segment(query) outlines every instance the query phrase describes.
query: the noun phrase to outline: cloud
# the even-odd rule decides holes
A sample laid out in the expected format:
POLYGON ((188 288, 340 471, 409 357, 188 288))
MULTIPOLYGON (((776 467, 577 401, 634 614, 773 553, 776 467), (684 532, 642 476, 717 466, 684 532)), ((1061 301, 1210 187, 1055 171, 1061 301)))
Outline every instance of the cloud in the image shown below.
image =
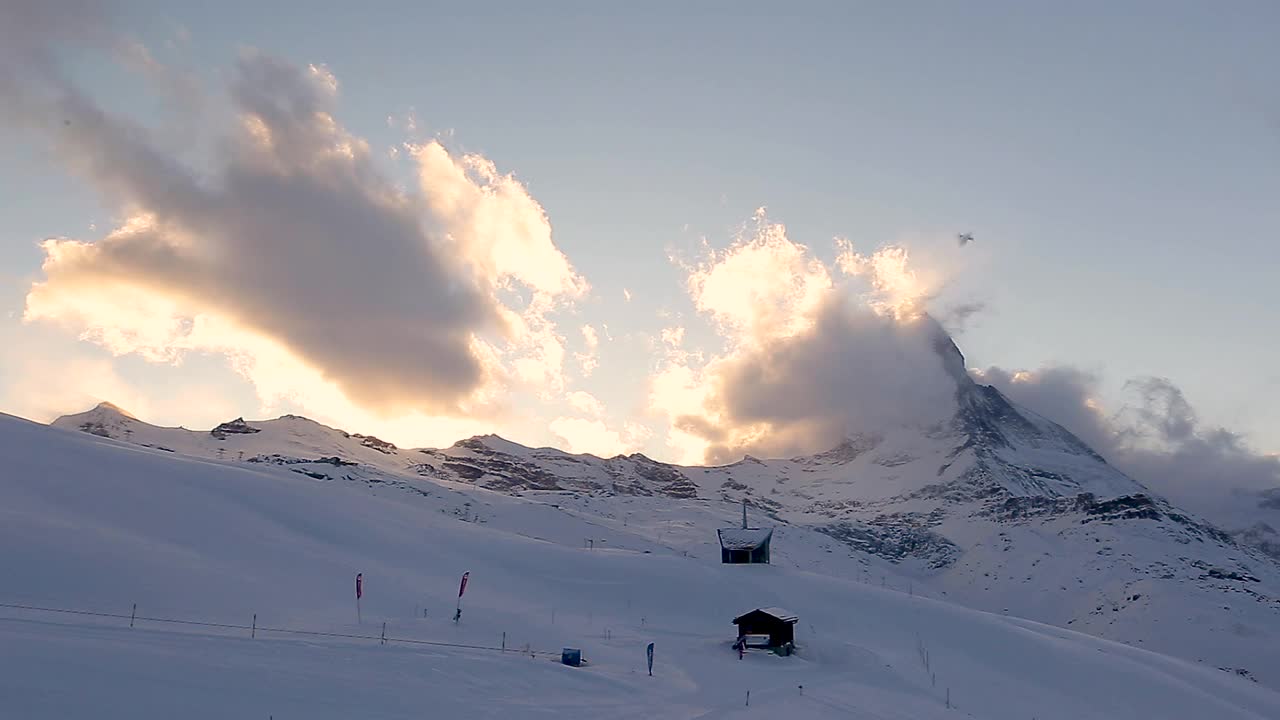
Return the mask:
POLYGON ((910 251, 906 247, 895 245, 880 248, 870 255, 862 255, 855 251, 851 242, 846 239, 838 239, 837 244, 840 251, 836 260, 837 265, 846 275, 865 278, 871 286, 871 291, 864 298, 867 305, 879 314, 893 316, 898 319, 909 320, 923 314, 925 303, 939 284, 937 279, 922 277, 921 271, 911 265, 910 251))
POLYGON ((685 328, 681 326, 673 326, 671 327, 663 328, 660 335, 662 342, 672 348, 680 348, 684 342, 685 328))
POLYGON ((599 345, 599 337, 595 328, 590 325, 583 325, 580 329, 583 339, 584 351, 580 353, 575 353, 575 358, 578 362, 583 376, 589 376, 599 365, 598 349, 599 345))
MULTIPOLYGON (((947 376, 932 345, 939 329, 931 319, 917 311, 921 306, 904 302, 908 287, 905 249, 887 248, 863 259, 844 243, 844 261, 858 266, 839 278, 806 247, 790 240, 783 225, 770 222, 760 210, 729 248, 709 252, 703 262, 690 268, 688 285, 695 307, 711 320, 724 344, 723 351, 706 356, 682 350, 683 328, 667 328, 662 335, 668 356, 650 381, 650 407, 669 420, 667 443, 687 461, 727 462, 748 453, 763 456, 786 456, 829 449, 849 434, 903 424, 926 427, 946 421, 954 411, 955 382, 947 376), (867 281, 867 288, 854 287, 851 276, 867 281)), ((911 287, 923 297, 927 287, 916 279, 911 287)))
POLYGON ((812 326, 814 312, 830 295, 834 284, 826 266, 804 247, 788 240, 784 226, 768 222, 762 207, 754 217, 753 231, 744 231, 730 247, 720 251, 711 251, 701 264, 690 271, 687 285, 696 308, 716 322, 723 337, 734 343, 756 344, 797 334, 812 326))
POLYGON ((552 421, 550 427, 551 431, 565 442, 569 451, 575 453, 589 453, 603 457, 610 457, 635 451, 649 436, 649 431, 641 425, 629 422, 622 432, 609 428, 602 420, 570 417, 559 417, 552 421))
POLYGON ((1280 457, 1258 453, 1239 433, 1204 423, 1179 388, 1167 378, 1147 377, 1132 380, 1125 384, 1126 400, 1118 410, 1109 413, 1098 400, 1099 377, 1075 368, 1058 366, 1038 370, 1013 372, 995 367, 973 373, 978 380, 995 386, 1017 403, 1058 422, 1085 441, 1118 468, 1176 503, 1193 508, 1217 509, 1235 491, 1258 491, 1280 487, 1280 457))
POLYGON ((5 383, 6 412, 42 422, 48 422, 70 411, 87 409, 103 401, 111 401, 136 412, 152 413, 153 407, 146 395, 128 383, 117 373, 109 360, 72 357, 62 358, 44 356, 20 358, 14 367, 7 368, 11 382, 5 383))
MULTIPOLYGON (((348 132, 333 115, 340 90, 338 79, 322 65, 300 66, 251 50, 240 57, 229 88, 236 125, 220 137, 221 163, 197 173, 162 152, 147 129, 107 112, 68 81, 45 78, 42 101, 27 106, 29 116, 67 121, 41 124, 64 159, 127 216, 124 222, 96 242, 60 237, 44 242, 44 278, 28 292, 25 319, 61 324, 119 354, 136 353, 156 362, 176 362, 193 349, 225 353, 256 384, 265 400, 299 394, 331 398, 328 409, 358 407, 385 418, 409 414, 482 417, 501 411, 510 384, 562 392, 564 347, 551 316, 586 293, 588 285, 553 243, 550 221, 521 183, 478 154, 454 154, 437 141, 407 147, 418 171, 415 192, 400 190, 378 167, 366 141, 348 132)), ((152 73, 157 62, 135 48, 134 58, 152 73)))
POLYGON ((61 2, 47 2, 40 0, 8 0, 0 6, 0 95, 7 99, 8 111, 24 111, 51 88, 61 84, 61 66, 63 61, 56 50, 60 47, 82 47, 100 50, 108 49, 116 43, 116 37, 101 3, 90 0, 68 0, 61 2))
POLYGON ((12 325, 0 329, 0 346, 23 350, 0 355, 0 394, 5 412, 41 422, 48 422, 66 413, 82 411, 103 401, 110 401, 141 417, 167 424, 194 424, 209 427, 237 415, 235 397, 217 382, 195 380, 181 368, 167 368, 164 376, 145 383, 120 371, 110 356, 97 349, 86 354, 74 338, 32 326, 12 325))
POLYGON ((986 311, 988 306, 983 302, 969 302, 950 305, 941 313, 940 322, 951 334, 957 334, 964 331, 972 318, 986 311))
POLYGON ((589 393, 581 391, 574 391, 566 394, 566 399, 573 408, 588 415, 595 416, 600 416, 604 414, 605 409, 602 403, 594 396, 589 393))

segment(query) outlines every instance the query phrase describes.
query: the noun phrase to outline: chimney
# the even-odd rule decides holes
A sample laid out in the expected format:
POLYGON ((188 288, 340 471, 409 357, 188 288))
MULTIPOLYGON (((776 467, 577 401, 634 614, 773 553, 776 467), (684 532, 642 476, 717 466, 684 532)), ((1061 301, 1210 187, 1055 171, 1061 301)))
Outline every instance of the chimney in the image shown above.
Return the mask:
POLYGON ((748 529, 747 516, 747 502, 745 498, 743 499, 742 514, 742 529, 748 529))

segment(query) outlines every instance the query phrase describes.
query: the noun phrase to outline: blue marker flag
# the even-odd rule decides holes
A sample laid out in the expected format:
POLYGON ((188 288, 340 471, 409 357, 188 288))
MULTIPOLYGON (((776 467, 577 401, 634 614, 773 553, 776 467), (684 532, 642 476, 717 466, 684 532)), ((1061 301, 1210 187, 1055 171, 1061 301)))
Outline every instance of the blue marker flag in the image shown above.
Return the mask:
POLYGON ((647 646, 647 654, 648 674, 652 676, 654 649, 654 643, 650 642, 647 646))

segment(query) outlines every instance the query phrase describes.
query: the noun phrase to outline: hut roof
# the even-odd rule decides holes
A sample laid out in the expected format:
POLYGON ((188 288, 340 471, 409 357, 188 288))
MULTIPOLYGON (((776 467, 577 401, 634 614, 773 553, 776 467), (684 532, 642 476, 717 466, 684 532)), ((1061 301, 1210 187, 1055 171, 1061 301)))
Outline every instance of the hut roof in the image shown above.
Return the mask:
POLYGON ((762 613, 786 623, 796 623, 798 620, 798 615, 784 609, 776 607, 766 607, 764 608, 758 608, 749 612, 745 613, 734 619, 735 625, 744 618, 754 613, 762 613))
POLYGON ((717 531, 722 548, 730 550, 752 550, 761 546, 771 538, 772 528, 724 528, 717 531))

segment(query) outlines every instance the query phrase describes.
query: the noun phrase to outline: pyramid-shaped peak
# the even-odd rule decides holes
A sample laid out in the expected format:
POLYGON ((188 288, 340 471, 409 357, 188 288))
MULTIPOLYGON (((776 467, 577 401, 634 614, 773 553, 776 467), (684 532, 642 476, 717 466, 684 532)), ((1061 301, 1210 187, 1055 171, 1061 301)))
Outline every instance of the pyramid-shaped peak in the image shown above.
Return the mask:
POLYGON ((102 414, 107 413, 119 415, 129 419, 137 419, 134 415, 120 407, 108 401, 102 401, 95 406, 90 412, 102 414))

